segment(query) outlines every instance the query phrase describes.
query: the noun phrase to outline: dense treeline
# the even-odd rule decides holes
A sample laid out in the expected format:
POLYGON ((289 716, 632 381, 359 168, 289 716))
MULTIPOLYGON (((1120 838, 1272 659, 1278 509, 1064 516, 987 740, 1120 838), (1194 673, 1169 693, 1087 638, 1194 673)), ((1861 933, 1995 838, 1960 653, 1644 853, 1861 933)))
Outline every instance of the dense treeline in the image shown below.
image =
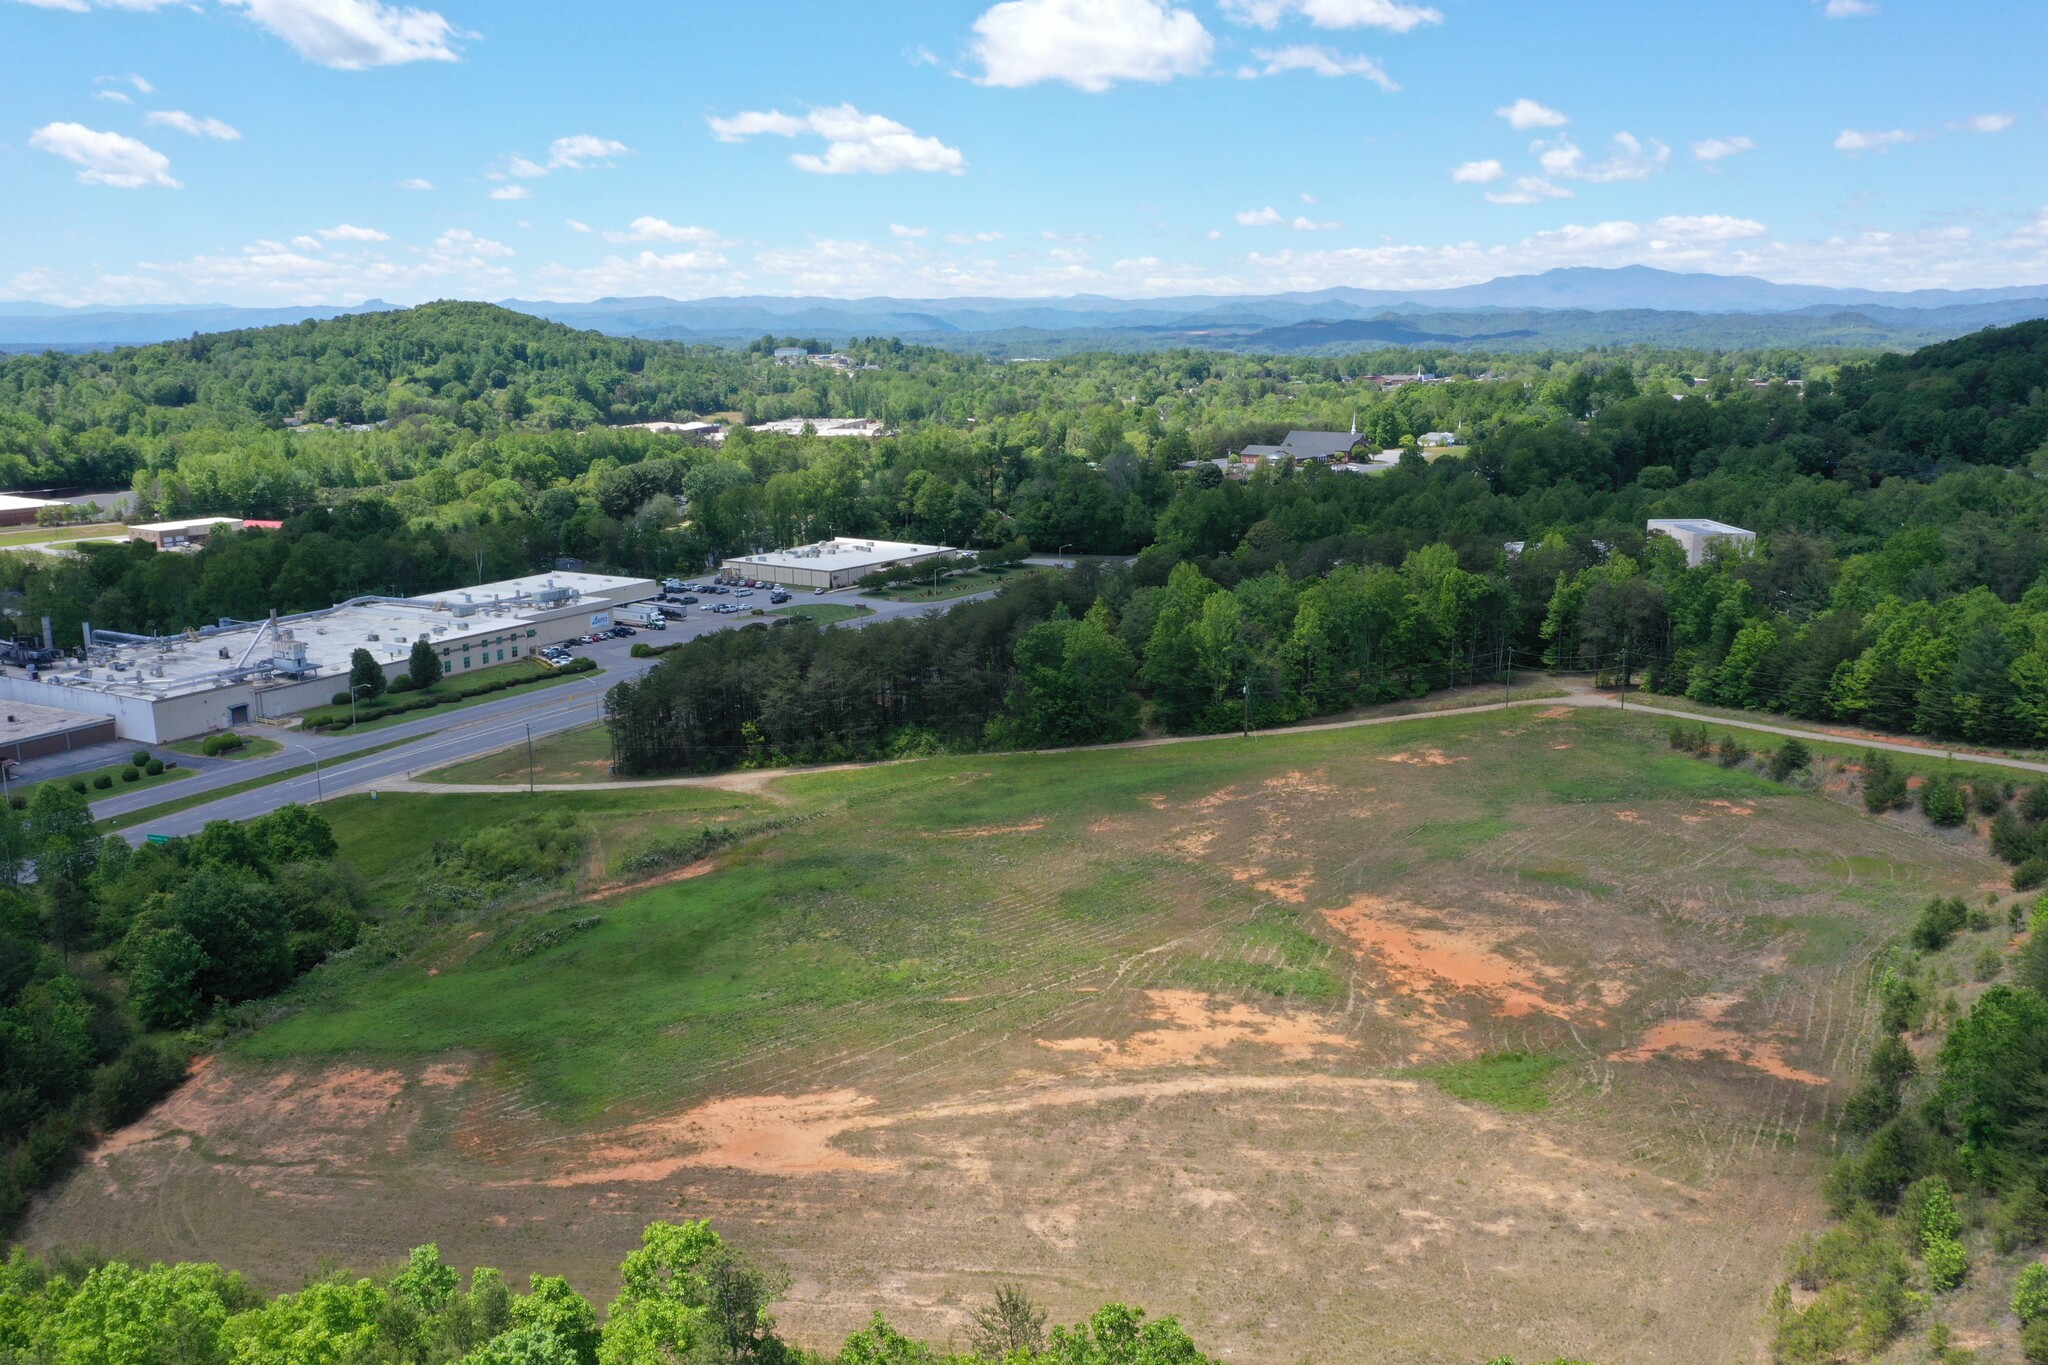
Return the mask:
MULTIPOLYGON (((1191 730, 1224 726, 1227 698, 1268 724, 1535 662, 1646 675, 1650 686, 1707 700, 1992 743, 2048 738, 2048 663, 2035 584, 2048 566, 2048 499, 2030 463, 2048 440, 2048 324, 2028 324, 1759 389, 1722 362, 1705 385, 1684 384, 1684 357, 1632 355, 1526 360, 1462 381, 1379 392, 1345 381, 1350 362, 1170 353, 1008 366, 871 342, 854 372, 584 335, 479 305, 442 305, 95 356, 30 357, 0 365, 0 413, 38 438, 139 441, 137 481, 153 507, 304 508, 277 534, 226 535, 195 556, 107 545, 60 563, 9 556, 0 574, 17 627, 163 629, 323 604, 357 592, 421 592, 578 559, 645 574, 692 573, 728 552, 840 533, 1136 556, 1133 568, 1068 606, 1057 670, 1035 646, 1022 693, 1016 658, 1032 603, 984 640, 969 673, 980 700, 929 715, 899 687, 862 714, 768 724, 774 738, 717 740, 728 753, 764 743, 784 754, 887 750, 895 728, 936 731, 950 743, 1030 742, 1127 732, 1131 722, 1191 730), (605 419, 786 398, 811 413, 914 412, 897 435, 871 443, 738 432, 719 450, 637 431, 559 428, 472 395, 572 381, 613 401, 605 419), (1340 427, 1353 421, 1376 442, 1410 448, 1399 468, 1371 478, 1282 466, 1235 479, 1192 460, 1297 426, 1340 427), (423 403, 372 432, 291 433, 274 425, 315 374, 423 403), (1760 532, 1757 552, 1688 569, 1643 524, 1658 515, 1711 515, 1760 532), (1129 675, 1128 698, 1061 720, 1056 685, 1072 645, 1099 677, 1129 675), (1426 429, 1461 432, 1470 451, 1427 462, 1411 443, 1426 429), (184 375, 193 396, 182 407, 144 401, 164 375, 184 375)), ((812 648, 796 639, 705 646, 737 669, 750 651, 812 648)), ((962 666, 940 629, 919 667, 962 666)))
POLYGON ((817 648, 806 635, 685 647, 614 707, 614 734, 628 768, 887 752, 897 742, 1068 744, 1126 737, 1144 723, 1183 732, 1280 723, 1532 665, 1646 676, 1651 687, 1704 701, 1988 743, 2048 741, 2048 560, 2048 499, 2032 469, 1951 468, 1961 454, 2013 462, 2048 440, 2048 325, 2027 325, 1843 372, 1839 384, 1730 393, 1721 402, 1634 395, 1626 372, 1570 380, 1565 401, 1595 413, 1587 422, 1511 427, 1482 442, 1473 453, 1358 480, 1318 468, 1261 470, 1245 481, 1183 476, 1129 573, 1101 571, 1060 622, 1043 594, 995 614, 965 607, 954 625, 906 625, 890 631, 887 666, 868 657, 882 645, 831 645, 819 681, 835 677, 836 649, 887 678, 971 678, 957 711, 945 708, 942 683, 891 685, 853 715, 803 696, 817 648), (1675 541, 1644 534, 1648 517, 1709 514, 1764 532, 1761 548, 1688 567, 1675 541), (693 727, 707 707, 733 719, 709 742, 660 737, 685 692, 693 727), (981 642, 969 668, 952 651, 956 631, 981 642))
POLYGON ((97 834, 82 783, 54 780, 37 784, 22 811, 0 806, 0 914, 0 1226, 14 1218, 37 1188, 67 1168, 79 1141, 132 1120, 184 1076, 187 1049, 178 1031, 278 991, 332 953, 354 945, 362 922, 356 882, 336 860, 336 842, 323 816, 294 804, 251 822, 212 821, 200 835, 134 849, 122 838, 97 834), (37 880, 25 887, 20 879, 32 860, 37 880))
POLYGON ((1212 1365, 1176 1321, 1112 1302, 1077 1325, 1045 1328, 1047 1314, 1018 1289, 1006 1286, 971 1313, 964 1344, 938 1349, 900 1334, 879 1311, 835 1353, 806 1350, 783 1342, 771 1306, 788 1285, 788 1276, 741 1253, 703 1222, 653 1223, 620 1268, 620 1286, 604 1314, 559 1276, 533 1275, 526 1293, 515 1292, 496 1269, 476 1268, 466 1286, 432 1244, 413 1250, 403 1270, 378 1276, 323 1275, 297 1291, 269 1298, 218 1265, 186 1263, 137 1267, 119 1261, 46 1264, 17 1253, 0 1267, 0 1361, 109 1365, 312 1365, 316 1362, 386 1362, 399 1365, 968 1365, 1212 1365))

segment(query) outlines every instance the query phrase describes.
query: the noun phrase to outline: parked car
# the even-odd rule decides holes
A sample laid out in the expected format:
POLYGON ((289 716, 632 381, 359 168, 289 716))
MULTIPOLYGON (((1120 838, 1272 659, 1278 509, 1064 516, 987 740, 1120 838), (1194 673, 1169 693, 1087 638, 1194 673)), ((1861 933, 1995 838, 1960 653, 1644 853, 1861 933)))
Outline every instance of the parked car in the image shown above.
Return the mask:
POLYGON ((749 597, 753 595, 753 589, 749 588, 742 588, 735 591, 734 595, 738 597, 749 597))
POLYGON ((813 596, 825 595, 828 590, 825 587, 821 586, 813 589, 813 596))
POLYGON ((695 605, 699 603, 699 596, 687 594, 678 599, 682 605, 695 605))

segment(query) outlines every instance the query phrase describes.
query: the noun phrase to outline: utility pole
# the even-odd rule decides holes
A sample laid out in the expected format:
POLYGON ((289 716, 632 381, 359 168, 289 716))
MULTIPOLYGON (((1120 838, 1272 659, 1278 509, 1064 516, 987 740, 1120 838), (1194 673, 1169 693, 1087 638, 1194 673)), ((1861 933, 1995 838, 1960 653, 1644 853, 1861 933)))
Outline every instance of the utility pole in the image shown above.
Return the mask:
POLYGON ((528 722, 525 727, 527 749, 529 761, 529 794, 533 795, 535 790, 534 775, 534 761, 531 730, 531 726, 528 722))
POLYGON ((1629 661, 1629 648, 1625 644, 1622 653, 1622 672, 1618 700, 1619 707, 1625 710, 1627 685, 1629 673, 1628 665, 1629 661))

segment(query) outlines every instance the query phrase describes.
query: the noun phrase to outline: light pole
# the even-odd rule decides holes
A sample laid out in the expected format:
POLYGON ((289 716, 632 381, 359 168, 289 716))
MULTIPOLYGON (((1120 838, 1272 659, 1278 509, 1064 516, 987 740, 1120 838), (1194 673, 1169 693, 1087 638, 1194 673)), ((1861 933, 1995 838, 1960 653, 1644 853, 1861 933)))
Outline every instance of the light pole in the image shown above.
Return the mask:
POLYGON ((1066 543, 1061 545, 1056 553, 1056 558, 1063 558, 1066 551, 1071 548, 1073 543, 1066 543))
POLYGON ((308 746, 304 745, 294 745, 312 758, 316 785, 316 802, 324 800, 324 796, 321 779, 320 762, 317 752, 308 746))
POLYGON ((351 717, 351 728, 357 723, 357 698, 360 692, 368 690, 374 691, 374 685, 368 683, 352 684, 350 691, 351 717))

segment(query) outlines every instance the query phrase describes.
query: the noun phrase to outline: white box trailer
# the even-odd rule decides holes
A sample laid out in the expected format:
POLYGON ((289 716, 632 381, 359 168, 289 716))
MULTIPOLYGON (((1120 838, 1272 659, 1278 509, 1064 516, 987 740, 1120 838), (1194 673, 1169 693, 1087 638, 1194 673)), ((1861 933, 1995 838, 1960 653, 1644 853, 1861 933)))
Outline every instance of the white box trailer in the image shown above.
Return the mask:
POLYGON ((654 604, 637 603, 613 609, 613 617, 620 623, 648 629, 665 629, 666 618, 654 604))

